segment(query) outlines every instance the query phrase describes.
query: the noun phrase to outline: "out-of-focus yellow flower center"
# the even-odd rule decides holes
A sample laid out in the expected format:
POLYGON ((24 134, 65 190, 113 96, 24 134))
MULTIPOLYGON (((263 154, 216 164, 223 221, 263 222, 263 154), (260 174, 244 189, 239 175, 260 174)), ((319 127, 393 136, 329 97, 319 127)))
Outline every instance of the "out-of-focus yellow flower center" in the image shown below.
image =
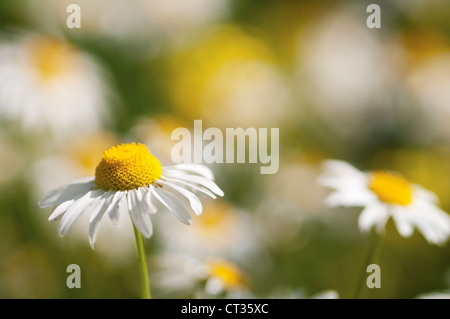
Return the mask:
POLYGON ((70 71, 73 66, 74 59, 73 58, 75 51, 71 45, 58 39, 47 37, 38 37, 30 41, 30 50, 33 64, 38 72, 39 75, 43 81, 48 81, 53 79, 63 73, 70 71))
POLYGON ((212 209, 207 211, 209 212, 208 213, 203 215, 199 220, 198 223, 199 223, 202 230, 206 232, 217 229, 224 221, 226 217, 227 216, 223 215, 227 213, 224 211, 212 209))
POLYGON ((220 279, 223 283, 223 284, 226 289, 234 288, 238 288, 246 285, 247 281, 237 266, 230 262, 217 259, 213 259, 215 260, 210 260, 206 262, 210 270, 210 277, 220 279))
MULTIPOLYGON (((266 61, 270 62, 275 60, 264 42, 247 34, 242 30, 233 26, 225 26, 215 31, 215 35, 199 45, 193 48, 182 51, 172 57, 173 69, 174 73, 172 77, 170 89, 174 104, 181 112, 191 117, 208 113, 213 112, 202 103, 206 89, 211 85, 211 80, 217 74, 224 70, 228 70, 227 66, 233 65, 238 66, 243 63, 253 61, 266 61)), ((226 85, 222 84, 212 95, 218 94, 222 97, 231 91, 235 86, 226 85), (223 91, 219 92, 222 87, 223 91)))
POLYGON ((396 204, 406 206, 412 203, 413 193, 412 184, 407 180, 401 176, 390 172, 384 171, 377 171, 370 173, 369 183, 369 187, 378 197, 382 201, 389 204, 396 204))
POLYGON ((112 147, 105 151, 100 162, 96 168, 95 177, 96 186, 104 190, 122 191, 136 189, 140 187, 147 186, 160 178, 162 174, 162 168, 158 159, 153 156, 145 145, 132 143, 133 144, 123 144, 112 147))
POLYGON ((224 233, 229 233, 231 227, 235 226, 236 222, 236 214, 229 205, 223 202, 219 201, 205 203, 203 209, 205 213, 199 218, 194 227, 194 229, 198 229, 201 233, 207 237, 212 238, 217 237, 223 240, 224 233))
POLYGON ((117 144, 118 140, 113 134, 102 131, 102 132, 82 134, 69 141, 70 147, 64 150, 64 155, 71 159, 80 171, 85 175, 93 175, 98 164, 98 160, 101 156, 105 149, 113 145, 117 144))

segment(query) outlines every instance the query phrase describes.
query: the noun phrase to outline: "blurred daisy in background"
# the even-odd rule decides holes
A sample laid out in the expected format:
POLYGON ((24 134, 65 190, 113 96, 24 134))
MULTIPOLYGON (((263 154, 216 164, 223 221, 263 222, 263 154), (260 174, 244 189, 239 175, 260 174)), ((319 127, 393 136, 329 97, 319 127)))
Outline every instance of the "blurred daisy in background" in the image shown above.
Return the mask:
POLYGON ((418 185, 413 184, 403 177, 396 173, 388 171, 373 171, 365 173, 342 161, 330 160, 324 163, 324 174, 317 179, 321 185, 332 188, 333 192, 326 198, 326 203, 330 206, 360 206, 364 208, 358 219, 359 229, 363 232, 368 232, 373 226, 378 233, 384 232, 385 225, 391 216, 394 221, 397 229, 402 237, 411 237, 415 226, 430 244, 443 245, 447 240, 450 234, 450 216, 438 207, 438 199, 436 195, 418 185))
POLYGON ((391 60, 387 57, 385 49, 373 32, 361 23, 361 18, 348 8, 325 15, 318 21, 312 21, 310 26, 306 27, 298 42, 297 71, 296 80, 298 93, 301 99, 306 100, 313 104, 315 110, 326 123, 339 133, 346 134, 360 130, 366 118, 371 107, 380 103, 382 97, 386 96, 387 88, 392 87, 392 81, 397 68, 390 65, 391 60))
POLYGON ((305 290, 306 289, 284 289, 282 290, 278 289, 270 295, 270 299, 339 299, 339 293, 334 290, 327 290, 321 291, 309 296, 305 290))
MULTIPOLYGON (((90 34, 108 36, 124 40, 135 32, 143 32, 144 21, 144 17, 140 10, 136 0, 98 0, 94 1, 84 0, 80 0, 75 3, 79 5, 81 12, 81 28, 76 29, 77 34, 90 34)), ((37 1, 27 0, 25 6, 28 19, 42 28, 51 31, 66 28, 66 22, 69 15, 67 8, 74 1, 66 0, 51 0, 41 1, 38 5, 37 1)))
POLYGON ((156 258, 154 267, 158 270, 153 273, 152 281, 161 294, 167 294, 192 297, 195 298, 236 298, 251 297, 249 279, 236 264, 222 258, 197 258, 182 253, 178 254, 166 253, 156 258))
POLYGON ((333 290, 324 290, 312 295, 310 298, 311 299, 339 299, 339 294, 337 291, 333 290))
POLYGON ((308 219, 315 218, 317 213, 323 211, 323 200, 327 192, 315 182, 320 173, 316 165, 311 164, 306 160, 301 158, 287 159, 287 157, 277 173, 266 177, 263 184, 265 196, 257 206, 257 214, 255 214, 255 219, 258 224, 258 228, 263 230, 262 232, 268 234, 263 238, 270 246, 285 245, 295 242, 299 243, 298 235, 302 232, 304 224, 308 219))
POLYGON ((145 145, 132 143, 113 146, 104 152, 100 162, 96 167, 95 176, 80 179, 50 192, 39 201, 39 208, 55 207, 49 218, 50 221, 61 219, 58 230, 59 235, 63 236, 67 233, 82 214, 90 215, 89 228, 89 240, 93 248, 100 221, 107 214, 113 223, 118 223, 126 215, 130 216, 135 226, 144 237, 151 237, 153 230, 150 215, 159 211, 155 205, 161 204, 174 214, 180 221, 186 224, 192 224, 192 218, 183 200, 187 200, 192 211, 197 215, 202 214, 202 205, 198 197, 192 193, 191 189, 201 192, 213 198, 224 195, 222 191, 214 182, 213 174, 207 167, 196 164, 183 164, 162 167, 158 159, 151 154, 145 145))
POLYGON ((103 71, 95 59, 77 48, 60 37, 40 34, 30 34, 11 38, 3 36, 0 40, 0 115, 2 119, 16 123, 27 132, 52 133, 56 139, 85 131, 94 131, 101 127, 107 118, 106 105, 108 95, 103 71))
POLYGON ((229 261, 218 258, 216 259, 207 259, 205 262, 207 278, 205 286, 205 292, 207 295, 216 296, 222 294, 226 294, 230 297, 238 297, 232 293, 237 293, 245 288, 249 286, 249 284, 245 276, 237 265, 229 261))
POLYGON ((153 37, 159 37, 163 35, 173 41, 179 41, 194 31, 199 31, 205 28, 209 28, 217 22, 228 16, 229 12, 230 0, 177 0, 174 2, 169 2, 165 0, 137 0, 138 4, 146 19, 147 29, 153 37))
POLYGON ((262 249, 258 235, 253 223, 250 215, 237 209, 229 203, 223 200, 208 200, 204 202, 204 208, 202 216, 198 218, 194 218, 191 226, 187 227, 180 223, 174 224, 169 220, 168 216, 161 215, 158 221, 161 225, 159 234, 162 245, 167 252, 182 252, 201 258, 215 256, 221 256, 238 260, 243 263, 250 262, 262 254, 262 249))
POLYGON ((95 174, 95 169, 104 151, 112 145, 116 145, 120 142, 118 136, 110 132, 103 131, 88 133, 83 133, 66 140, 64 144, 46 148, 46 155, 35 161, 32 167, 32 180, 36 197, 40 198, 46 193, 62 185, 68 181, 95 174))
POLYGON ((290 98, 286 80, 275 64, 274 59, 267 45, 261 40, 254 36, 247 34, 241 29, 230 26, 223 26, 209 32, 207 37, 199 44, 179 51, 171 58, 172 80, 169 88, 174 107, 179 113, 190 119, 202 119, 205 124, 221 128, 226 127, 273 127, 287 117, 290 98))
MULTIPOLYGON (((173 148, 179 141, 171 139, 172 133, 175 129, 180 127, 190 129, 193 123, 189 123, 175 116, 168 114, 162 114, 149 117, 143 117, 138 119, 137 123, 130 131, 128 135, 131 139, 138 141, 146 145, 152 145, 152 153, 162 162, 172 162, 171 153, 173 148)), ((190 136, 194 136, 193 132, 190 136)))
POLYGON ((398 40, 402 50, 403 59, 405 65, 404 78, 403 79, 405 90, 422 112, 423 115, 421 123, 426 124, 429 132, 428 138, 443 137, 450 140, 450 130, 446 124, 450 118, 450 111, 448 107, 447 102, 450 97, 448 88, 450 84, 450 48, 446 35, 438 30, 422 27, 416 27, 416 28, 399 33, 398 40))
POLYGON ((280 122, 288 110, 290 98, 287 88, 287 83, 279 71, 275 66, 268 63, 259 61, 239 62, 231 62, 219 70, 210 78, 202 93, 202 104, 203 116, 208 123, 222 127, 226 125, 233 127, 243 126, 250 127, 268 127, 276 125, 280 122))
POLYGON ((418 295, 416 298, 419 299, 450 299, 450 289, 449 291, 435 292, 426 293, 418 295))
MULTIPOLYGON (((173 45, 181 44, 192 34, 203 30, 223 19, 229 15, 230 0, 177 0, 173 1, 159 0, 80 0, 76 2, 80 7, 82 15, 81 28, 76 30, 78 35, 87 35, 99 36, 116 41, 122 45, 116 46, 118 51, 124 54, 130 53, 129 46, 133 46, 133 54, 134 58, 141 53, 150 50, 158 52, 168 44, 173 45)), ((70 0, 47 0, 37 4, 36 1, 29 0, 26 4, 29 20, 48 30, 58 30, 66 28, 66 21, 69 14, 65 9, 74 2, 70 0)))

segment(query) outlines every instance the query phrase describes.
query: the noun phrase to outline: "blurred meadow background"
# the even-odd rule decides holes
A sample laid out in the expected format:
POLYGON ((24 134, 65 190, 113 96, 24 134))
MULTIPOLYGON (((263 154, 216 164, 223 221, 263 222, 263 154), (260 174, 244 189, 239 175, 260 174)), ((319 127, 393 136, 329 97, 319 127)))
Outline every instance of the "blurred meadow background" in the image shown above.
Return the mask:
MULTIPOLYGON (((0 5, 0 298, 139 298, 138 276, 132 230, 127 225, 117 228, 102 222, 94 251, 89 245, 86 220, 81 219, 65 238, 58 237, 57 224, 46 221, 51 211, 38 209, 37 202, 46 192, 80 177, 92 175, 105 149, 123 142, 144 142, 163 165, 171 165, 171 131, 178 127, 193 128, 195 118, 203 120, 203 128, 280 128, 280 165, 278 173, 264 176, 259 171, 261 164, 210 164, 219 186, 225 191, 224 199, 204 203, 204 213, 188 227, 163 210, 154 216, 154 235, 145 241, 153 296, 157 298, 205 297, 310 298, 325 293, 328 297, 351 298, 368 251, 368 237, 359 232, 356 221, 361 208, 327 208, 323 202, 329 190, 317 184, 323 159, 343 159, 362 170, 389 169, 438 194, 443 210, 450 212, 450 2, 446 0, 399 0, 383 1, 304 0, 1 0, 0 5), (73 2, 81 6, 81 29, 66 28, 67 6, 73 2), (382 28, 370 30, 366 25, 368 4, 380 4, 382 28), (81 266, 81 289, 69 289, 66 285, 68 264, 81 266), (225 289, 218 293, 216 276, 225 289)), ((381 289, 363 289, 362 298, 415 298, 424 294, 450 291, 450 243, 440 247, 428 244, 417 230, 410 239, 401 237, 390 219, 376 263, 381 266, 381 289)))

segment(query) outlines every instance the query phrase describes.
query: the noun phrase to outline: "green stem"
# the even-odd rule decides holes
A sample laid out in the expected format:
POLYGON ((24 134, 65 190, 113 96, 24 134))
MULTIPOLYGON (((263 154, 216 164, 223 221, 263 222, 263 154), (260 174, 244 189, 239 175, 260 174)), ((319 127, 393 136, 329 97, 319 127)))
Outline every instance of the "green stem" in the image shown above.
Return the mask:
POLYGON ((365 279, 367 274, 366 270, 368 265, 372 264, 372 263, 375 258, 379 248, 381 241, 381 236, 378 235, 375 229, 372 229, 371 233, 369 246, 369 250, 364 263, 363 266, 355 291, 353 298, 355 299, 359 299, 361 294, 362 287, 363 287, 365 283, 365 279))
POLYGON ((143 240, 143 238, 141 234, 133 223, 133 228, 135 237, 136 245, 136 249, 138 265, 139 278, 141 294, 141 299, 151 299, 148 275, 147 265, 143 240))

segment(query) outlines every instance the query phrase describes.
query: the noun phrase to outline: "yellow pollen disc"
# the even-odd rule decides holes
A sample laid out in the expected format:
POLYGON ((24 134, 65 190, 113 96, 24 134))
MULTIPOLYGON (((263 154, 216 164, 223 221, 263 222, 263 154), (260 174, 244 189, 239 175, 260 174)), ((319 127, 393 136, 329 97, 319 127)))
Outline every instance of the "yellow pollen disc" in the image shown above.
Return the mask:
POLYGON ((390 172, 384 171, 376 171, 371 173, 370 172, 369 185, 370 190, 374 192, 378 197, 382 201, 389 204, 396 204, 406 206, 412 203, 413 193, 412 184, 407 180, 401 176, 390 172))
POLYGON ((236 223, 236 214, 229 205, 223 202, 219 201, 215 201, 212 203, 206 203, 203 207, 204 214, 199 218, 194 227, 200 231, 207 237, 213 238, 217 237, 224 240, 224 233, 227 234, 232 228, 236 223))
POLYGON ((122 191, 135 189, 146 186, 154 182, 160 178, 162 174, 162 168, 159 160, 152 155, 145 145, 132 143, 133 144, 123 144, 112 147, 105 151, 100 162, 96 167, 95 178, 96 185, 101 189, 105 190, 122 191))
POLYGON ((30 44, 30 51, 32 55, 32 61, 35 67, 43 81, 48 81, 55 78, 63 73, 71 70, 73 66, 75 50, 71 45, 60 40, 48 37, 38 37, 40 38, 33 39, 30 44))
POLYGON ((246 280, 241 272, 238 267, 231 263, 223 260, 215 259, 214 260, 210 260, 206 262, 210 269, 210 277, 214 277, 219 278, 227 289, 232 288, 236 288, 241 287, 247 284, 246 280))

